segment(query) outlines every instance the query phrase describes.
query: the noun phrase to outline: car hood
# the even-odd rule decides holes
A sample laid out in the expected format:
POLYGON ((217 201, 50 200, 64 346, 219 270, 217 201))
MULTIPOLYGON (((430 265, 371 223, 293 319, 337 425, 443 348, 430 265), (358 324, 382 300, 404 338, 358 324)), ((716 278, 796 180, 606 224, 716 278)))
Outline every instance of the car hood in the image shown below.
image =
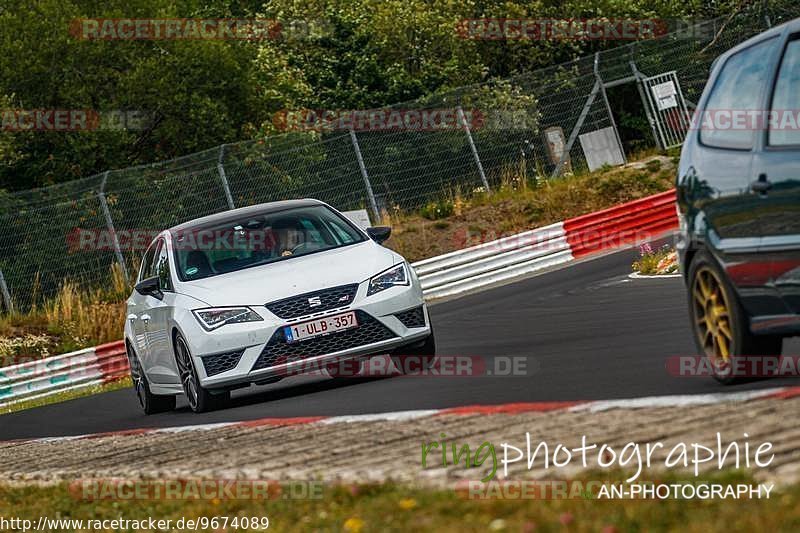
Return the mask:
POLYGON ((362 282, 403 260, 401 256, 371 241, 361 243, 259 266, 219 275, 195 281, 180 283, 177 291, 205 302, 210 306, 249 305, 262 305, 272 301, 329 287, 362 282))

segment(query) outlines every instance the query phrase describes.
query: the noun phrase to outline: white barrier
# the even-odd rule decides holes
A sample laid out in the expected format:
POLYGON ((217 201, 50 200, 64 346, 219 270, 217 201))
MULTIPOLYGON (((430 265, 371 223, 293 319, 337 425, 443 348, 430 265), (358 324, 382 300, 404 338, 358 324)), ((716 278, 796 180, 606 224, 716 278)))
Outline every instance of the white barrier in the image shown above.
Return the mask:
POLYGON ((115 342, 47 358, 27 362, 7 367, 0 368, 0 407, 27 400, 44 397, 66 390, 94 385, 121 378, 128 374, 128 363, 123 342, 115 342))
POLYGON ((459 294, 482 287, 508 280, 573 260, 562 222, 554 224, 421 261, 412 264, 419 277, 426 299, 436 299, 459 294))

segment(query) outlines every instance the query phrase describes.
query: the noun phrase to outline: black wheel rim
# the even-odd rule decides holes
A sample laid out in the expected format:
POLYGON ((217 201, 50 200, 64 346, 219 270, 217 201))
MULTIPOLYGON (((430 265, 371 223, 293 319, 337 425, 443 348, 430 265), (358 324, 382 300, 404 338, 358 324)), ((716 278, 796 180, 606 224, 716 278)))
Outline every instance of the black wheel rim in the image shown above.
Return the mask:
POLYGON ((188 348, 182 338, 178 338, 176 347, 177 355, 177 364, 183 389, 189 404, 192 409, 196 409, 198 401, 198 387, 193 369, 191 358, 188 348))
POLYGON ((145 397, 143 373, 137 356, 133 354, 129 359, 131 371, 131 376, 134 389, 141 407, 145 409, 145 397))

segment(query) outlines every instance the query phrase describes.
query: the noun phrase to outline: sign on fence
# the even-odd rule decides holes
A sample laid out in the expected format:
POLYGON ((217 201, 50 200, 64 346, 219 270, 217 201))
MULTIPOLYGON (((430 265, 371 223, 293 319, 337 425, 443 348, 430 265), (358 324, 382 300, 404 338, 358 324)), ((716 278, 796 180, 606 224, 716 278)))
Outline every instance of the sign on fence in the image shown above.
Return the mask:
POLYGON ((365 229, 371 226, 371 225, 368 213, 366 209, 361 209, 359 210, 345 211, 341 213, 361 229, 365 229))

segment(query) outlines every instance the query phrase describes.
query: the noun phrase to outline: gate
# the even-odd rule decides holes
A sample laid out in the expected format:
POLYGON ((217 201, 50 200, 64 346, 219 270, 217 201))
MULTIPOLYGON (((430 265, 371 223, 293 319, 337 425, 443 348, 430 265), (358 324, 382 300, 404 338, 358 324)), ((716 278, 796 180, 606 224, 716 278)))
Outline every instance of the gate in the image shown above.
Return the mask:
POLYGON ((640 73, 637 77, 642 89, 642 97, 655 138, 661 150, 681 145, 690 126, 691 117, 688 111, 678 80, 676 70, 644 78, 640 73))

